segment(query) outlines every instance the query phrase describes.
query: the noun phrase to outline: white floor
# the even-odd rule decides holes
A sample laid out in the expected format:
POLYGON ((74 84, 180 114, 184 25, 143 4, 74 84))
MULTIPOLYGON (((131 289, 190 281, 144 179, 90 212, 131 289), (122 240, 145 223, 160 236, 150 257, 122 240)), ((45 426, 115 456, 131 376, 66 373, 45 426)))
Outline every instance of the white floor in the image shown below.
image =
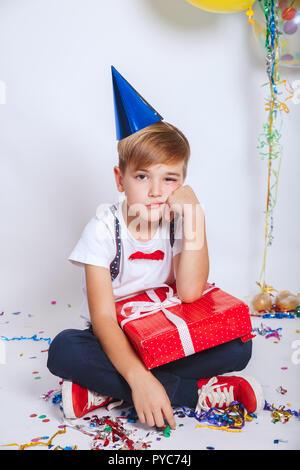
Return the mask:
MULTIPOLYGON (((47 401, 41 397, 52 389, 59 389, 59 379, 51 374, 46 366, 48 342, 43 340, 22 339, 24 340, 0 341, 0 407, 1 411, 0 428, 0 439, 1 449, 17 449, 17 446, 5 446, 9 444, 26 444, 37 438, 45 442, 58 430, 58 426, 67 423, 58 404, 53 404, 51 400, 47 401), (36 417, 29 416, 36 413, 36 417)), ((218 449, 300 449, 300 419, 293 417, 286 423, 278 422, 273 424, 270 411, 261 411, 253 421, 247 422, 241 432, 235 433, 205 428, 196 428, 198 422, 192 418, 176 418, 177 428, 169 437, 164 437, 161 433, 138 422, 124 424, 125 428, 131 431, 130 438, 135 442, 141 441, 150 443, 149 449, 191 450, 195 449, 204 450, 208 447, 218 449)), ((300 319, 260 319, 252 317, 253 327, 259 327, 261 323, 274 329, 281 327, 281 339, 277 343, 275 338, 268 338, 258 335, 254 340, 253 356, 243 374, 255 376, 262 384, 267 402, 278 407, 284 405, 288 408, 300 411, 300 363, 295 346, 300 346, 300 319), (288 391, 282 395, 277 389, 281 386, 288 391)), ((59 301, 55 304, 40 305, 29 310, 28 303, 19 314, 15 308, 15 304, 5 306, 6 310, 0 313, 0 335, 10 338, 23 336, 29 338, 36 334, 38 338, 52 338, 61 330, 67 328, 84 328, 84 323, 78 316, 79 305, 72 305, 72 298, 65 301, 59 301)), ((66 433, 57 435, 53 441, 53 446, 75 446, 79 449, 91 449, 93 438, 78 430, 67 427, 66 433)), ((100 417, 109 415, 114 419, 122 414, 122 407, 109 411, 101 408, 89 414, 96 414, 100 417)), ((76 424, 84 424, 88 431, 88 420, 78 420, 76 424)), ((48 446, 36 446, 29 449, 47 450, 48 446)), ((114 449, 111 440, 106 449, 114 449)))

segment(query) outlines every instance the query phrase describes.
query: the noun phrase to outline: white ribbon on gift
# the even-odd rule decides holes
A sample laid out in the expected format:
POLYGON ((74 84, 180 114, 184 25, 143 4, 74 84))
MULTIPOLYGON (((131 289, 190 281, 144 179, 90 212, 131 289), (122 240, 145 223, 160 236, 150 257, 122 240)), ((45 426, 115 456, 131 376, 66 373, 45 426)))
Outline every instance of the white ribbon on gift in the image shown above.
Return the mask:
MULTIPOLYGON (((178 331, 185 356, 187 356, 195 353, 193 344, 188 327, 187 323, 180 317, 167 310, 167 307, 171 307, 182 303, 178 296, 168 284, 162 284, 145 291, 146 293, 153 302, 137 301, 131 301, 124 304, 120 313, 121 316, 126 317, 121 321, 120 325, 122 329, 127 322, 131 321, 151 315, 159 311, 163 312, 168 320, 172 322, 176 327, 178 331), (156 293, 154 289, 160 288, 161 287, 166 287, 169 289, 166 293, 166 299, 162 301, 156 293), (128 316, 124 310, 131 307, 131 312, 128 316)), ((217 287, 213 286, 204 291, 202 295, 203 295, 217 287)))

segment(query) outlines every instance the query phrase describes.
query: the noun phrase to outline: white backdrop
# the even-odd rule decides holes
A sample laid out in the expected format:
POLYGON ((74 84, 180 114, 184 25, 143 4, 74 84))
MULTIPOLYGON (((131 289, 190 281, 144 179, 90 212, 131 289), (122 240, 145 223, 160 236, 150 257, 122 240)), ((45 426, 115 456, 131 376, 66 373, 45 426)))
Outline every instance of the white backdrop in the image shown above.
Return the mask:
MULTIPOLYGON (((66 261, 84 227, 100 203, 113 202, 118 196, 113 176, 113 165, 117 164, 115 129, 110 66, 114 65, 118 70, 166 120, 179 127, 189 139, 192 152, 186 183, 192 186, 205 209, 210 260, 210 280, 235 295, 246 300, 254 293, 262 264, 264 243, 264 217, 267 183, 267 164, 260 159, 256 141, 266 119, 264 107, 267 89, 262 87, 267 80, 263 58, 244 13, 225 15, 204 12, 181 0, 0 0, 0 78, 6 87, 6 100, 0 107, 1 195, 1 220, 0 243, 1 250, 0 309, 8 311, 31 309, 43 313, 43 306, 53 300, 80 306, 80 270, 66 261)), ((274 214, 274 241, 268 252, 266 281, 281 290, 300 291, 299 223, 299 140, 300 106, 290 102, 290 114, 283 116, 282 140, 283 154, 277 205, 274 214)), ((300 78, 300 72, 282 67, 279 76, 292 81, 300 78)))

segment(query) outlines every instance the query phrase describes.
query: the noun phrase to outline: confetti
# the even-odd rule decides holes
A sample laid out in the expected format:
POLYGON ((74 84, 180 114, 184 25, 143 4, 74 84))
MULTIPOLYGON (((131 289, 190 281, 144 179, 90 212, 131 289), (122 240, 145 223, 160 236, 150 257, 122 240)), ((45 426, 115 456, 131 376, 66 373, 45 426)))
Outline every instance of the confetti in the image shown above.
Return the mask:
POLYGON ((46 393, 41 396, 41 398, 46 399, 44 400, 48 400, 50 398, 54 391, 54 389, 49 390, 47 393, 46 393))
POLYGON ((291 313, 278 312, 276 313, 271 314, 267 313, 262 315, 262 318, 274 318, 279 319, 288 318, 293 319, 295 318, 295 314, 291 313))
POLYGON ((164 437, 168 437, 166 438, 170 437, 171 433, 170 429, 170 425, 167 425, 163 430, 164 437))
POLYGON ((287 393, 287 390, 285 389, 281 386, 280 386, 275 390, 281 394, 283 394, 283 395, 287 393))
MULTIPOLYGON (((77 430, 85 434, 93 437, 91 450, 111 449, 130 450, 143 450, 149 448, 152 444, 148 441, 146 442, 141 439, 135 441, 131 438, 137 430, 127 429, 123 426, 124 420, 124 416, 114 419, 109 416, 98 417, 97 415, 93 415, 90 420, 88 427, 86 425, 69 423, 65 425, 77 430)), ((130 410, 129 415, 133 412, 130 410)), ((150 434, 156 434, 155 432, 150 434)), ((127 424, 128 420, 125 421, 127 424)))
POLYGON ((275 330, 274 330, 267 326, 263 325, 263 323, 261 323, 261 327, 259 328, 257 327, 253 329, 253 333, 256 333, 262 336, 265 336, 266 340, 267 339, 271 337, 276 337, 276 339, 280 340, 281 335, 279 333, 282 329, 283 328, 278 328, 275 330))

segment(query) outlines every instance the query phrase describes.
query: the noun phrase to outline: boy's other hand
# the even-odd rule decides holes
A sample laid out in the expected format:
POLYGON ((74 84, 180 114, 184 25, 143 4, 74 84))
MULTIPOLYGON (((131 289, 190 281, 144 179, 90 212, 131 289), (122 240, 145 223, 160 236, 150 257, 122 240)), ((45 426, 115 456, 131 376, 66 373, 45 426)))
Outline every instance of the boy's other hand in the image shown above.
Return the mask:
POLYGON ((176 429, 176 424, 172 407, 168 396, 163 386, 158 379, 156 379, 150 371, 147 375, 142 377, 136 377, 134 381, 130 384, 132 391, 132 397, 136 412, 141 423, 147 423, 150 427, 155 426, 160 428, 165 426, 165 419, 172 429, 176 429))

